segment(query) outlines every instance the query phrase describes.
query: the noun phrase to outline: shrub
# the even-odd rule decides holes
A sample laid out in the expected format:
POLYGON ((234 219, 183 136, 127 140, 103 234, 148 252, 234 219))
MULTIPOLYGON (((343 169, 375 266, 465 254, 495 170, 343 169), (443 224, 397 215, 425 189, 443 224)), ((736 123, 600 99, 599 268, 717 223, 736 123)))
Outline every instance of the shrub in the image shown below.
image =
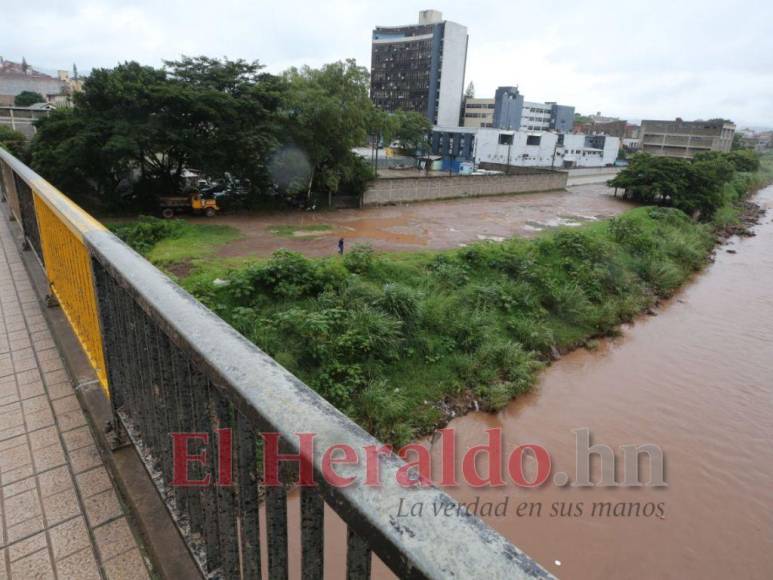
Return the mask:
POLYGON ((189 227, 184 220, 175 219, 169 220, 146 216, 141 216, 138 220, 129 224, 114 224, 110 226, 111 231, 140 254, 146 254, 159 242, 165 239, 183 236, 189 227))
POLYGON ((622 216, 616 217, 611 219, 608 224, 609 231, 612 239, 634 254, 641 255, 651 252, 654 246, 654 240, 644 230, 641 223, 630 215, 623 214, 622 216))
POLYGON ((290 298, 295 298, 317 294, 323 287, 319 276, 317 265, 297 252, 282 249, 273 253, 268 262, 263 266, 253 270, 253 282, 267 291, 279 296, 290 298))
POLYGON ((368 272, 373 264, 375 257, 373 248, 368 244, 356 244, 349 252, 345 254, 343 259, 345 267, 351 272, 361 274, 368 272))
POLYGON ((573 282, 564 283, 555 280, 551 285, 550 292, 548 298, 550 305, 550 310, 560 317, 567 321, 582 323, 591 307, 590 303, 584 291, 577 283, 573 282))
POLYGON ((389 434, 387 439, 394 442, 398 446, 409 442, 413 435, 413 431, 404 423, 404 416, 410 412, 409 402, 401 388, 391 385, 384 379, 370 381, 362 391, 359 397, 359 412, 368 431, 389 434))
POLYGON ((476 362, 471 379, 477 381, 475 390, 487 409, 496 410, 505 406, 514 396, 528 391, 533 383, 534 374, 542 366, 531 354, 524 351, 520 344, 513 342, 506 341, 487 343, 478 353, 476 362))
POLYGON ((555 247, 562 256, 581 261, 590 262, 594 262, 602 260, 607 256, 608 252, 605 246, 600 239, 585 231, 572 230, 566 229, 555 234, 552 241, 555 247))
POLYGON ((555 345, 555 338, 552 329, 546 324, 544 320, 516 316, 507 320, 507 327, 515 340, 521 344, 528 350, 534 351, 544 355, 550 352, 551 348, 555 345))
POLYGON ((419 296, 416 291, 399 283, 389 283, 384 285, 383 290, 383 295, 377 303, 379 307, 407 324, 413 324, 416 320, 418 314, 419 304, 419 296))
POLYGON ((463 264, 459 264, 445 256, 439 255, 429 264, 428 269, 432 274, 435 281, 441 286, 448 288, 457 288, 467 283, 470 279, 470 271, 468 266, 463 264))
POLYGON ((659 295, 668 296, 681 285, 685 277, 684 273, 672 262, 668 260, 651 259, 644 262, 642 275, 648 281, 652 283, 659 295))
POLYGON ((350 276, 338 287, 338 291, 326 292, 320 296, 320 301, 326 303, 334 304, 339 307, 344 308, 350 308, 360 304, 365 305, 372 305, 380 302, 384 296, 384 292, 382 288, 375 284, 358 276, 350 276))

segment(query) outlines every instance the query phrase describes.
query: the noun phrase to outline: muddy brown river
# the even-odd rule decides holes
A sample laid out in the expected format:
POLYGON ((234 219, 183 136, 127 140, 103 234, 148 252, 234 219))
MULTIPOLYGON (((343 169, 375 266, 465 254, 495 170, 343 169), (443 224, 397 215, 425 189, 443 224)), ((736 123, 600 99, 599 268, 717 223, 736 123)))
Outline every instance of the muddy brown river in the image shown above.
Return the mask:
MULTIPOLYGON (((716 260, 675 298, 658 308, 658 316, 645 316, 623 330, 622 337, 605 342, 594 352, 581 350, 563 357, 544 372, 534 392, 515 401, 498 414, 473 413, 452 421, 460 448, 485 442, 487 429, 501 427, 508 450, 521 443, 537 443, 549 450, 553 460, 553 473, 564 471, 575 476, 575 428, 589 428, 595 443, 603 443, 618 451, 621 445, 651 443, 660 447, 665 457, 667 488, 581 488, 548 484, 535 491, 514 487, 474 489, 462 486, 447 491, 460 501, 501 502, 509 498, 506 516, 483 518, 558 577, 575 579, 606 578, 773 578, 773 187, 763 190, 756 199, 769 210, 753 238, 737 239, 718 249, 716 260), (588 506, 580 516, 551 517, 551 507, 558 502, 563 505, 594 502, 663 504, 663 515, 592 517, 588 506), (517 515, 515 507, 522 502, 542 503, 542 513, 517 515)), ((327 511, 326 560, 331 577, 340 577, 345 560, 342 525, 327 511)), ((374 564, 374 577, 390 577, 379 563, 374 564)), ((297 501, 290 502, 291 523, 298 520, 297 501)), ((294 553, 298 550, 296 525, 292 525, 294 553)))

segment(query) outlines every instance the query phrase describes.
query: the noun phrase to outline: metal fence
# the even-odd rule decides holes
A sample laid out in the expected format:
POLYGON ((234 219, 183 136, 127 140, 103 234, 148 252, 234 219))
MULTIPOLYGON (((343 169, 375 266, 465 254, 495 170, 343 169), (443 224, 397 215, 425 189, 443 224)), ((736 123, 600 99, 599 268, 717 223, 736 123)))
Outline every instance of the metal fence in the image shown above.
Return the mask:
MULTIPOLYGON (((338 464, 337 474, 365 480, 364 447, 381 444, 197 301, 35 173, 1 148, 2 194, 46 272, 52 290, 89 357, 111 401, 115 415, 138 450, 204 575, 215 578, 288 578, 287 486, 264 486, 259 450, 261 433, 279 433, 282 453, 299 453, 297 433, 316 433, 315 451, 310 458, 319 486, 301 488, 300 509, 301 577, 322 578, 324 566, 324 503, 331 507, 347 526, 347 578, 370 578, 372 552, 401 578, 545 578, 551 575, 503 537, 472 516, 438 517, 434 515, 395 517, 401 504, 405 514, 416 504, 455 506, 454 500, 434 487, 401 488, 395 475, 404 462, 394 455, 378 455, 382 483, 378 488, 355 484, 342 488, 327 485, 322 476, 322 450, 343 443, 358 451, 359 464, 338 464), (233 486, 173 487, 172 432, 213 433, 227 427, 232 434, 233 486), (260 531, 260 504, 265 510, 265 530, 260 531)), ((219 472, 214 436, 209 438, 206 457, 192 477, 219 472)))

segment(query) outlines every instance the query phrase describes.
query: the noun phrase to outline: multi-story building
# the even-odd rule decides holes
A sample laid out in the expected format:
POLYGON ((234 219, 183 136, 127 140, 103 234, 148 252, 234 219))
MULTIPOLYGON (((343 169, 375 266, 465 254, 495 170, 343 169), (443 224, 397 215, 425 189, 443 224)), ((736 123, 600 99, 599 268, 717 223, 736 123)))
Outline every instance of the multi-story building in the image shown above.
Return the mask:
POLYGON ((464 102, 463 126, 471 128, 486 127, 494 127, 495 109, 495 99, 489 98, 479 98, 467 97, 464 102))
POLYGON ((571 131, 574 123, 574 107, 559 105, 554 102, 541 103, 525 101, 523 96, 516 87, 508 86, 497 87, 494 99, 466 99, 463 122, 464 127, 490 127, 507 130, 520 130, 567 132, 571 131))
POLYGON ((493 127, 501 129, 516 130, 520 128, 523 114, 524 102, 524 96, 519 92, 518 87, 506 86, 501 86, 496 89, 493 127))
POLYGON ((13 106, 15 97, 21 93, 27 91, 39 93, 50 102, 60 96, 68 96, 76 91, 81 90, 82 82, 71 78, 68 71, 58 71, 56 78, 38 71, 25 62, 18 63, 0 58, 0 106, 13 106))
POLYGON ((523 111, 521 119, 520 128, 530 131, 545 131, 550 128, 551 110, 551 105, 547 103, 530 102, 526 101, 523 105, 523 111))
POLYGON ((376 105, 386 111, 406 110, 424 113, 434 125, 458 126, 462 107, 468 38, 467 28, 454 22, 443 20, 441 12, 433 10, 420 11, 418 24, 392 27, 375 27, 372 36, 371 86, 371 98, 376 105))
POLYGON ((735 131, 735 125, 731 122, 720 119, 688 122, 678 118, 673 121, 649 120, 642 120, 640 132, 641 142, 640 151, 654 155, 685 158, 691 158, 698 153, 708 151, 719 151, 728 152, 731 148, 735 131))

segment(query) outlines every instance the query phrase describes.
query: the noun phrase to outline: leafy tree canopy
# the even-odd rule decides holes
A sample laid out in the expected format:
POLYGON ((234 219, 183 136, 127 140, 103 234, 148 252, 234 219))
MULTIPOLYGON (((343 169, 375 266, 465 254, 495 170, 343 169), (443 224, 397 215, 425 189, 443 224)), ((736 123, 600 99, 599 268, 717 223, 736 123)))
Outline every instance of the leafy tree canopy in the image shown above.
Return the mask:
POLYGON ((161 195, 181 191, 185 169, 197 170, 216 179, 228 173, 250 182, 253 195, 267 190, 283 180, 272 174, 275 168, 304 167, 303 177, 293 176, 289 182, 305 184, 305 192, 360 191, 371 176, 369 168, 351 149, 366 142, 374 107, 368 96, 369 74, 353 60, 326 65, 319 69, 294 68, 279 76, 266 73, 259 62, 184 56, 175 61, 166 61, 160 70, 129 61, 112 69, 95 69, 85 81, 82 93, 76 94, 72 111, 57 111, 40 122, 32 150, 34 167, 69 193, 110 208, 118 207, 132 191, 149 207, 161 195), (290 148, 293 154, 276 159, 290 148))
POLYGON ((677 158, 652 156, 647 154, 637 154, 631 157, 629 165, 609 182, 610 186, 624 189, 631 198, 642 203, 671 205, 682 210, 689 215, 697 215, 705 219, 709 219, 724 202, 723 191, 724 186, 732 181, 737 171, 754 171, 759 168, 759 161, 752 151, 750 156, 744 152, 723 153, 719 152, 707 152, 696 155, 693 160, 677 158))
POLYGON ((367 69, 357 65, 356 61, 350 59, 326 65, 317 70, 309 67, 292 68, 284 73, 285 91, 282 109, 283 123, 290 140, 304 152, 309 161, 308 194, 313 190, 335 193, 342 190, 342 186, 357 194, 369 177, 369 169, 363 160, 352 152, 352 148, 366 142, 369 126, 373 119, 373 105, 368 96, 369 76, 367 69))
POLYGON ((396 128, 395 135, 405 149, 412 153, 422 152, 427 149, 429 145, 428 140, 432 127, 432 125, 425 115, 415 112, 398 111, 395 115, 395 122, 396 128))
POLYGON ((89 192, 107 206, 118 206, 127 189, 134 189, 149 206, 156 196, 180 191, 184 169, 198 169, 215 178, 229 171, 258 183, 268 181, 264 161, 276 144, 278 128, 276 113, 280 100, 277 77, 261 73, 259 63, 184 57, 179 61, 167 62, 163 70, 128 62, 111 69, 95 69, 85 81, 83 92, 75 95, 75 107, 69 111, 57 111, 40 122, 33 146, 33 163, 39 171, 72 193, 89 192))
POLYGON ((39 103, 46 102, 45 98, 39 93, 31 91, 24 91, 14 97, 14 105, 21 107, 28 107, 34 104, 39 103))

